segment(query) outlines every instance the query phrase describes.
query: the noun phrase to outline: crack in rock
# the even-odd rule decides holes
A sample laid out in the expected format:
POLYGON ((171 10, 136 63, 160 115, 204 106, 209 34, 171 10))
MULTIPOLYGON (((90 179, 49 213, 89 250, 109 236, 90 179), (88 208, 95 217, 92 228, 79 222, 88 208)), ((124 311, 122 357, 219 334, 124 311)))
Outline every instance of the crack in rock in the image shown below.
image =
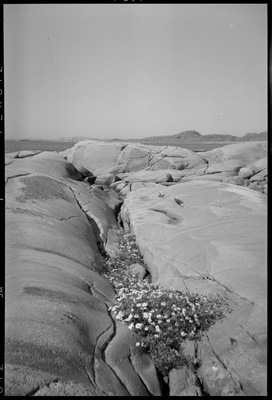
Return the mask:
POLYGON ((235 380, 232 374, 229 370, 227 366, 220 357, 219 357, 211 343, 209 337, 207 333, 205 333, 206 338, 213 353, 217 359, 223 367, 228 373, 233 382, 234 386, 234 389, 238 391, 239 393, 239 389, 242 390, 242 385, 239 379, 238 382, 235 380), (238 389, 237 382, 239 386, 239 388, 238 389))
MULTIPOLYGON (((237 325, 238 326, 243 329, 243 331, 256 343, 259 347, 260 345, 260 343, 255 339, 253 335, 252 335, 240 324, 236 322, 235 322, 237 325)), ((230 318, 226 316, 227 319, 232 322, 230 318)))
POLYGON ((7 177, 6 180, 5 184, 7 184, 9 180, 15 178, 23 176, 32 175, 31 173, 22 173, 24 174, 19 174, 12 176, 7 177))
POLYGON ((37 392, 45 387, 48 387, 49 389, 49 385, 52 383, 57 383, 61 380, 57 378, 45 384, 42 384, 40 385, 36 388, 32 390, 26 394, 24 395, 27 396, 34 396, 37 392))

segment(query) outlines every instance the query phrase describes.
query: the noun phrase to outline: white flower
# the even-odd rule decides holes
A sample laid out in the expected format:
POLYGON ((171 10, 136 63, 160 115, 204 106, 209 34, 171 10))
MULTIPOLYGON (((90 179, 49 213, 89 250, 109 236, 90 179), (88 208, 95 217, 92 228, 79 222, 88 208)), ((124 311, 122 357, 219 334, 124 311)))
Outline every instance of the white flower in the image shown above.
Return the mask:
POLYGON ((160 332, 161 330, 159 326, 157 324, 155 327, 156 332, 160 332))
POLYGON ((149 318, 150 314, 146 312, 143 313, 143 318, 147 318, 145 319, 149 318))
POLYGON ((155 317, 160 318, 163 316, 160 314, 159 314, 155 317))
POLYGON ((169 323, 170 321, 170 319, 168 319, 165 321, 169 323))
POLYGON ((131 313, 124 321, 125 321, 129 322, 132 318, 133 317, 131 313))
POLYGON ((146 331, 150 328, 146 326, 144 329, 145 329, 146 331))
POLYGON ((139 318, 139 316, 140 315, 136 314, 135 313, 134 318, 139 318))
POLYGON ((137 347, 140 346, 140 342, 136 342, 136 345, 137 347))
POLYGON ((140 306, 143 304, 139 303, 135 305, 138 307, 142 307, 140 306))
POLYGON ((128 327, 130 330, 133 329, 134 325, 133 323, 132 323, 128 325, 128 327))
POLYGON ((183 337, 187 336, 186 335, 186 334, 183 330, 181 333, 182 338, 183 337))
POLYGON ((135 325, 136 329, 141 329, 143 325, 142 323, 138 323, 135 325))
POLYGON ((162 302, 161 305, 164 306, 167 304, 164 302, 162 302))
POLYGON ((143 307, 147 307, 147 303, 145 302, 143 303, 142 304, 143 307))

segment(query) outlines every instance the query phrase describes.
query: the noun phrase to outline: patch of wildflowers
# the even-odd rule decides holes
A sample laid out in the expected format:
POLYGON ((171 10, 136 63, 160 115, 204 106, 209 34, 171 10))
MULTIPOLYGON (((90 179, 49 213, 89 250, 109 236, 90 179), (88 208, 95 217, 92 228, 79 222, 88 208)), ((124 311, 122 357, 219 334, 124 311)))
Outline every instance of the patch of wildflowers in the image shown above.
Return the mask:
POLYGON ((181 345, 184 340, 198 340, 206 329, 207 329, 219 319, 223 317, 222 307, 226 304, 220 296, 202 296, 188 292, 182 293, 174 289, 168 290, 162 288, 156 283, 149 283, 145 280, 141 281, 130 273, 127 267, 131 264, 137 262, 143 264, 143 260, 136 243, 134 236, 121 230, 118 233, 119 247, 121 251, 121 256, 106 260, 107 273, 101 274, 110 281, 116 293, 116 303, 109 308, 114 318, 127 324, 129 329, 136 333, 141 339, 135 344, 146 349, 150 354, 156 366, 165 375, 171 369, 181 364, 181 345))

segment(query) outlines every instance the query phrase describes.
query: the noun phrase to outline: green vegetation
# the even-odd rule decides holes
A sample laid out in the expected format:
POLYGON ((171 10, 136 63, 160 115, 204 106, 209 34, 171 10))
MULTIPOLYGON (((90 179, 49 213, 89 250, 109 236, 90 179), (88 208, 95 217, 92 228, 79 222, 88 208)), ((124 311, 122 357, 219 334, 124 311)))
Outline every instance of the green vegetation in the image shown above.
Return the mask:
POLYGON ((127 270, 127 266, 136 262, 144 264, 133 235, 124 233, 121 229, 118 234, 121 255, 107 260, 106 265, 109 272, 103 274, 112 284, 116 293, 116 302, 114 306, 109 308, 113 316, 118 320, 127 324, 129 328, 139 336, 139 340, 135 345, 142 346, 150 354, 157 368, 165 377, 172 368, 180 367, 189 361, 182 354, 182 343, 186 340, 198 340, 204 332, 219 319, 224 318, 223 309, 226 303, 220 296, 202 296, 188 292, 182 293, 174 289, 170 290, 163 289, 157 283, 150 283, 145 279, 140 281, 127 270))

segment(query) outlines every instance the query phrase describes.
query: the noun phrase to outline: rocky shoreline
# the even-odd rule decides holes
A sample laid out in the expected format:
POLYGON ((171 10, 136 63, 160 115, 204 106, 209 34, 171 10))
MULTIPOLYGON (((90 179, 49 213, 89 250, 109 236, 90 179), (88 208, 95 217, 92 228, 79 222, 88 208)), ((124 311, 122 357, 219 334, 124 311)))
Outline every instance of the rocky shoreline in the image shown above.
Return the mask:
POLYGON ((79 142, 68 152, 19 152, 6 154, 6 395, 86 395, 90 396, 191 395, 266 395, 266 284, 267 146, 265 142, 241 143, 230 145, 201 154, 178 148, 96 142, 79 142), (134 235, 139 251, 137 260, 147 267, 150 281, 159 283, 166 290, 173 288, 181 292, 195 292, 201 295, 218 295, 226 299, 233 311, 223 319, 212 326, 199 341, 186 343, 185 352, 190 356, 201 360, 197 372, 190 367, 171 369, 167 384, 162 380, 149 355, 136 345, 140 340, 125 324, 114 319, 109 310, 115 303, 115 293, 108 279, 100 275, 106 272, 105 257, 115 258, 120 251, 116 235, 120 228, 134 235))

